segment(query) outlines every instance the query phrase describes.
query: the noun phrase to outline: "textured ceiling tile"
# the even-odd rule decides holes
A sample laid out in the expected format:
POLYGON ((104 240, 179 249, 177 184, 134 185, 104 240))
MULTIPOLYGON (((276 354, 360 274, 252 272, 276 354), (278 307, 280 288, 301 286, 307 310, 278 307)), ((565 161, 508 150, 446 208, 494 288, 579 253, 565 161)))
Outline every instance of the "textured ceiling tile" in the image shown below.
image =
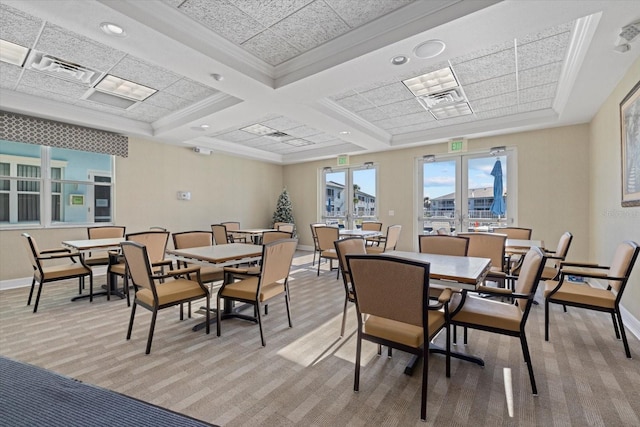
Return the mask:
POLYGON ((372 108, 364 110, 358 112, 358 115, 367 121, 374 122, 385 119, 389 118, 391 117, 380 109, 381 108, 375 107, 377 108, 372 108))
POLYGON ((354 28, 365 24, 381 16, 391 12, 413 2, 413 0, 360 0, 356 1, 350 0, 324 0, 331 8, 337 12, 340 16, 350 27, 354 28))
POLYGON ((258 138, 256 136, 248 132, 240 130, 235 130, 230 132, 215 135, 216 138, 223 139, 228 141, 235 142, 247 141, 258 138))
POLYGON ((131 118, 126 110, 108 105, 87 100, 79 99, 75 99, 72 103, 77 106, 84 108, 116 115, 124 117, 131 118))
POLYGON ((566 33, 571 32, 576 22, 570 22, 568 23, 562 24, 542 31, 538 33, 530 34, 521 38, 517 40, 518 45, 526 44, 542 39, 562 33, 566 33))
POLYGON ((393 117, 398 116, 416 113, 420 113, 425 111, 421 104, 414 98, 412 98, 407 100, 385 105, 377 108, 384 113, 389 117, 393 117))
POLYGON ((432 120, 408 126, 404 126, 393 128, 387 130, 390 134, 395 136, 413 132, 423 131, 424 130, 431 129, 438 126, 437 125, 436 121, 432 116, 432 120))
POLYGON ((268 0, 226 0, 260 23, 265 27, 269 27, 285 18, 289 15, 297 11, 314 0, 280 0, 276 1, 268 0))
POLYGON ((374 105, 380 106, 414 98, 414 96, 406 87, 403 83, 398 82, 390 85, 388 85, 362 93, 361 95, 374 105))
POLYGON ((159 107, 166 109, 170 111, 174 111, 185 107, 192 102, 186 99, 178 97, 174 95, 163 92, 157 92, 142 102, 145 104, 151 105, 159 107))
POLYGON ((59 102, 69 104, 73 104, 76 102, 76 98, 74 98, 65 94, 61 94, 56 92, 52 92, 33 87, 20 84, 18 87, 18 91, 32 95, 42 98, 50 99, 59 102))
POLYGON ((3 4, 0 7, 0 38, 25 47, 31 48, 35 42, 43 22, 39 19, 3 4))
POLYGON ((464 93, 470 101, 489 97, 505 93, 516 91, 516 73, 508 75, 502 76, 492 79, 486 80, 476 83, 469 84, 464 86, 464 93))
POLYGON ((195 102, 209 97, 219 92, 217 90, 195 82, 186 78, 182 78, 164 89, 165 92, 172 95, 195 102))
POLYGON ((516 92, 512 92, 508 93, 486 98, 476 100, 470 103, 471 107, 474 112, 480 112, 499 108, 512 105, 516 105, 518 102, 518 98, 516 92))
POLYGON ((475 120, 475 116, 473 115, 466 115, 462 116, 450 118, 439 120, 438 121, 441 127, 444 126, 449 126, 470 122, 475 120))
POLYGON ((381 120, 374 123, 375 125, 384 129, 388 129, 393 128, 418 124, 426 121, 430 121, 431 115, 426 111, 420 113, 416 113, 404 116, 381 120))
POLYGON ((499 108, 494 110, 490 110, 476 113, 476 117, 480 120, 482 120, 494 118, 516 114, 518 113, 518 108, 517 104, 512 106, 499 108))
POLYGON ((310 4, 271 27, 276 32, 282 37, 304 51, 311 49, 344 33, 351 30, 331 8, 322 1, 318 1, 310 4))
POLYGON ((279 116, 272 119, 261 121, 260 124, 271 128, 280 131, 287 131, 287 130, 299 127, 303 124, 287 117, 283 116, 279 116))
POLYGON ((336 101, 339 105, 348 110, 352 111, 357 112, 375 107, 375 104, 373 104, 365 98, 359 95, 355 95, 343 98, 336 101))
POLYGON ((47 23, 35 47, 37 50, 61 59, 105 72, 118 60, 124 56, 124 53, 100 43, 93 41, 69 31, 47 23))
POLYGON ((513 49, 514 45, 514 41, 507 41, 500 44, 488 48, 476 50, 468 54, 453 58, 449 61, 454 65, 459 64, 492 55, 496 55, 503 51, 513 49))
POLYGON ((295 128, 289 129, 285 132, 297 138, 302 138, 307 139, 308 135, 309 136, 315 135, 321 133, 318 130, 305 125, 301 126, 295 128))
POLYGON ((179 10, 213 31, 225 38, 237 44, 241 44, 265 29, 264 26, 228 2, 223 0, 187 0, 179 6, 179 10))
POLYGON ((0 80, 0 87, 11 90, 14 90, 19 78, 23 68, 4 62, 0 62, 0 74, 2 77, 0 80))
POLYGON ((144 122, 151 123, 172 112, 163 108, 145 104, 145 103, 139 104, 131 110, 127 111, 126 112, 125 116, 131 118, 135 120, 139 120, 144 122))
POLYGON ((174 7, 177 7, 185 1, 183 0, 162 0, 163 2, 168 4, 174 7))
POLYGON ((44 73, 30 70, 25 70, 17 90, 22 91, 25 86, 52 93, 54 93, 70 97, 81 97, 90 87, 79 82, 78 83, 57 78, 44 73))
POLYGON ((561 61, 563 61, 571 39, 571 35, 568 31, 560 34, 519 46, 518 47, 518 64, 520 70, 524 70, 545 64, 561 61))
POLYGON ((243 43, 241 46, 251 53, 269 64, 274 66, 279 64, 300 54, 300 50, 288 43, 270 30, 266 30, 243 43))
POLYGON ((180 79, 180 76, 162 68, 151 65, 139 59, 128 56, 123 59, 109 71, 109 74, 135 82, 152 88, 158 90, 163 90, 180 79))
POLYGON ((318 134, 306 137, 305 139, 311 142, 318 144, 323 143, 323 144, 329 141, 336 139, 333 135, 325 134, 326 133, 321 133, 319 134, 318 134))
POLYGON ((548 99, 545 99, 533 102, 521 104, 519 107, 519 112, 524 112, 541 110, 548 109, 552 108, 553 104, 553 99, 552 98, 548 99))
POLYGON ((462 86, 484 80, 495 78, 503 75, 515 73, 515 53, 514 49, 509 49, 458 64, 453 67, 457 77, 462 86))
POLYGON ((552 98, 551 99, 555 98, 556 84, 554 83, 550 84, 544 85, 521 90, 519 94, 519 100, 520 104, 530 103, 535 101, 552 98))
POLYGON ((562 62, 554 62, 556 63, 547 64, 539 67, 531 68, 524 70, 519 73, 519 86, 521 89, 541 85, 558 81, 562 70, 562 62))

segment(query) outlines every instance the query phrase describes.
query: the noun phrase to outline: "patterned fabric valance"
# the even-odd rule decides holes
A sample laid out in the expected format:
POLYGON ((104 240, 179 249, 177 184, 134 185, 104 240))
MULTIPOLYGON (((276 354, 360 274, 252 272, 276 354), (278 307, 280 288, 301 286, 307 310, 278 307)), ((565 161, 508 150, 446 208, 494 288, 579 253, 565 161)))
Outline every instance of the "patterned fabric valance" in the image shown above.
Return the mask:
POLYGON ((128 137, 109 132, 83 127, 12 113, 0 111, 0 139, 33 144, 113 155, 128 157, 128 137))

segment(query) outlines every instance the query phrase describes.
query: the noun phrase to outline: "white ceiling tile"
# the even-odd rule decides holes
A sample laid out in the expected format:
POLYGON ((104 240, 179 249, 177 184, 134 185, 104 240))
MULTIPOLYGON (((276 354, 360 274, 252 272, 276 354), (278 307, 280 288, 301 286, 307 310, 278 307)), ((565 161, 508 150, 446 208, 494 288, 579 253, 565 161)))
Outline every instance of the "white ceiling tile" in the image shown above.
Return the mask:
POLYGON ((186 0, 180 5, 179 10, 218 34, 239 45, 264 30, 265 27, 233 5, 223 0, 186 0))
POLYGON ((350 27, 354 28, 360 26, 381 16, 387 14, 408 4, 415 0, 360 0, 356 1, 350 0, 324 0, 331 8, 337 12, 340 16, 350 27))
POLYGON ((301 123, 284 116, 280 116, 267 120, 259 122, 263 125, 279 131, 283 131, 285 132, 291 129, 299 127, 302 125, 301 123))
POLYGON ((425 110, 424 112, 411 114, 404 116, 397 117, 381 120, 374 122, 375 125, 380 127, 384 129, 389 129, 404 126, 414 125, 420 123, 427 121, 433 120, 433 116, 425 110))
POLYGON ((20 45, 24 47, 31 48, 34 44, 39 33, 43 23, 41 20, 26 14, 16 9, 4 5, 0 14, 0 38, 20 45))
POLYGON ((0 87, 11 90, 14 90, 19 78, 22 71, 22 68, 15 65, 4 62, 0 62, 0 75, 2 75, 2 79, 0 79, 0 87))
POLYGON ((351 96, 345 97, 336 101, 339 105, 348 110, 352 111, 357 112, 375 107, 375 104, 374 104, 362 96, 358 95, 351 96))
POLYGON ((157 92, 145 100, 143 103, 163 108, 169 110, 181 109, 181 108, 185 107, 191 103, 188 99, 182 98, 176 96, 165 92, 157 92))
POLYGON ((521 89, 541 85, 558 81, 562 70, 562 62, 554 62, 556 63, 547 64, 539 67, 531 68, 519 72, 519 86, 521 89))
POLYGON ((533 42, 552 36, 562 33, 567 33, 571 32, 575 24, 573 21, 546 29, 540 32, 527 35, 518 39, 517 40, 518 45, 527 44, 533 42))
POLYGON ((511 92, 515 92, 517 88, 516 81, 516 73, 506 75, 491 79, 465 85, 463 89, 466 96, 469 101, 486 98, 505 93, 511 92))
POLYGON ((68 95, 63 93, 55 92, 51 92, 40 88, 36 88, 29 86, 23 85, 19 85, 19 91, 22 92, 39 97, 53 100, 65 103, 72 104, 76 103, 77 98, 68 95))
POLYGON ((23 90, 24 86, 26 86, 48 92, 55 93, 69 97, 75 98, 79 98, 88 91, 90 87, 79 82, 70 81, 57 78, 41 72, 29 70, 25 70, 21 80, 20 81, 19 90, 23 90))
POLYGON ((364 119, 368 121, 373 122, 389 118, 389 115, 379 109, 381 108, 376 107, 372 108, 360 111, 359 110, 357 114, 364 119))
POLYGON ((310 4, 279 22, 273 25, 272 30, 279 34, 283 38, 289 41, 297 47, 305 51, 315 47, 340 35, 350 30, 350 29, 330 7, 322 1, 318 1, 310 4))
POLYGON ((243 43, 242 47, 248 51, 269 64, 274 66, 279 64, 300 54, 301 50, 288 43, 273 32, 269 30, 265 30, 243 43))
POLYGON ((498 77, 504 75, 515 73, 516 69, 515 64, 515 49, 509 49, 468 61, 453 66, 454 71, 459 80, 459 83, 464 87, 469 84, 498 77))
POLYGON ((151 123, 170 113, 172 111, 167 109, 143 103, 141 103, 136 106, 130 110, 126 111, 126 117, 132 118, 136 120, 139 120, 144 122, 151 123))
POLYGON ((514 42, 511 40, 495 45, 488 48, 482 48, 471 52, 467 54, 452 58, 450 61, 452 65, 461 64, 470 61, 483 58, 488 56, 497 55, 504 51, 511 50, 514 46, 514 42))
POLYGON ((217 138, 232 142, 240 142, 252 140, 257 138, 257 136, 248 132, 240 130, 233 130, 233 131, 220 134, 214 136, 217 138))
POLYGON ((553 98, 544 99, 533 102, 521 104, 519 106, 518 111, 522 113, 523 112, 534 111, 548 109, 552 108, 553 104, 553 98))
POLYGON ((220 92, 214 89, 198 83, 186 78, 181 78, 181 79, 164 88, 164 92, 191 101, 199 101, 220 92))
POLYGON ((545 99, 553 99, 555 96, 556 86, 555 82, 551 84, 543 85, 525 89, 520 91, 519 96, 519 103, 521 104, 528 103, 545 99))
POLYGON ((280 0, 276 1, 264 0, 229 0, 227 1, 239 9, 259 22, 265 27, 269 27, 285 18, 289 15, 297 11, 314 0, 280 0))
POLYGON ((524 70, 536 67, 544 64, 556 62, 564 60, 571 36, 569 32, 560 33, 560 34, 522 45, 518 47, 518 65, 520 70, 524 70))
POLYGON ((518 98, 516 92, 511 92, 486 98, 479 99, 472 102, 470 102, 471 107, 474 112, 479 112, 496 109, 504 106, 515 105, 518 103, 518 98))
POLYGON ((308 141, 316 143, 316 144, 325 143, 329 141, 336 140, 335 136, 323 133, 319 133, 319 134, 309 136, 304 139, 308 140, 308 141))
POLYGON ((499 108, 494 110, 488 110, 483 112, 479 112, 475 114, 478 119, 483 120, 512 115, 518 113, 518 105, 511 105, 513 106, 499 108))
POLYGON ((438 120, 436 121, 439 123, 440 127, 457 125, 458 124, 467 123, 475 120, 475 116, 473 115, 463 115, 465 116, 461 116, 449 118, 438 120))
POLYGON ((384 86, 362 93, 361 96, 363 97, 375 106, 380 106, 414 98, 413 94, 409 91, 403 83, 398 82, 393 84, 384 86))
POLYGON ((169 71, 159 67, 151 65, 139 59, 128 56, 123 59, 109 71, 109 74, 147 86, 157 90, 162 90, 177 82, 181 77, 169 71))
POLYGON ((315 129, 305 125, 294 128, 289 129, 285 132, 297 138, 302 138, 307 139, 307 137, 321 133, 321 132, 316 129, 315 129))
POLYGON ((414 132, 422 131, 439 127, 437 122, 434 118, 433 120, 420 123, 408 126, 402 126, 394 128, 388 129, 387 130, 391 135, 395 136, 404 134, 414 132))

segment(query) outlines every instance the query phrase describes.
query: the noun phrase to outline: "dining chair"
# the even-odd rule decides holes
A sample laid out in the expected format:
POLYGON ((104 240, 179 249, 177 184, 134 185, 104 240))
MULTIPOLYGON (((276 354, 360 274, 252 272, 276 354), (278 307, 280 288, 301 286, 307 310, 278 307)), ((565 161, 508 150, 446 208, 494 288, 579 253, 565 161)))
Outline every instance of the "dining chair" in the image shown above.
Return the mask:
POLYGON ((545 341, 549 341, 549 303, 562 304, 565 308, 569 306, 610 313, 612 318, 616 339, 622 339, 627 359, 632 357, 631 355, 620 310, 620 302, 639 253, 640 249, 637 243, 632 241, 624 241, 618 245, 614 253, 610 266, 576 262, 562 262, 558 280, 549 280, 545 282, 544 296, 545 300, 545 341), (574 283, 569 280, 570 276, 592 279, 606 283, 606 287, 592 286, 588 283, 574 283))
POLYGON ((344 336, 346 322, 347 310, 349 302, 354 303, 355 301, 351 279, 346 260, 346 255, 359 254, 366 254, 366 244, 365 239, 358 237, 352 237, 334 241, 335 250, 338 256, 339 267, 343 280, 345 295, 343 314, 340 337, 344 336))
MULTIPOLYGON (((165 267, 173 270, 173 265, 172 260, 166 258, 166 249, 170 232, 165 231, 146 231, 144 232, 130 233, 125 236, 125 240, 136 242, 146 246, 154 272, 163 274, 165 267)), ((109 300, 112 287, 116 289, 117 277, 123 277, 123 282, 124 292, 127 298, 127 306, 130 306, 129 285, 128 276, 124 259, 120 259, 114 263, 113 261, 108 267, 107 272, 108 281, 112 286, 107 286, 107 299, 109 300)), ((117 259, 118 253, 111 253, 112 259, 117 259)))
POLYGON ((240 230, 240 222, 234 221, 225 221, 220 224, 225 225, 226 229, 229 234, 228 239, 235 243, 247 243, 247 236, 239 233, 234 233, 234 231, 240 230))
MULTIPOLYGON (((460 326, 519 338, 523 354, 528 370, 533 395, 537 395, 537 388, 534 376, 533 368, 526 338, 525 327, 540 279, 545 260, 545 256, 541 248, 533 247, 526 254, 521 267, 521 274, 516 281, 514 290, 484 286, 479 286, 475 292, 494 296, 507 297, 514 302, 503 302, 471 295, 473 292, 464 290, 460 293, 453 294, 449 307, 450 311, 450 321, 452 326, 460 326)), ((465 345, 467 340, 465 335, 465 345)))
MULTIPOLYGON (((329 271, 333 270, 333 261, 339 259, 335 250, 334 242, 339 239, 339 227, 325 226, 316 228, 319 249, 320 253, 319 257, 317 274, 319 277, 321 262, 323 258, 329 261, 329 271)), ((339 265, 336 269, 338 269, 336 280, 339 276, 339 265)))
MULTIPOLYGON (((257 276, 249 277, 239 281, 225 281, 217 294, 217 336, 221 335, 222 310, 221 299, 224 298, 226 303, 233 301, 243 302, 254 306, 254 320, 259 326, 262 347, 266 345, 263 330, 261 314, 261 307, 274 297, 284 295, 289 327, 292 327, 290 308, 290 303, 288 279, 290 269, 297 245, 297 239, 281 239, 263 246, 260 274, 257 276)), ((226 316, 234 316, 233 313, 226 316)))
POLYGON ((419 251, 421 253, 425 253, 441 255, 460 256, 467 256, 469 244, 469 238, 461 236, 439 235, 418 235, 419 251))
POLYGON ((213 233, 214 243, 216 245, 220 245, 224 244, 231 243, 231 239, 228 233, 226 226, 222 224, 212 224, 211 227, 213 233))
MULTIPOLYGON (((242 278, 248 276, 258 276, 261 270, 260 261, 256 265, 252 265, 240 267, 224 267, 224 273, 232 275, 233 279, 242 278)), ((267 231, 262 234, 262 243, 263 245, 275 242, 280 240, 292 238, 292 233, 281 231, 267 231)))
MULTIPOLYGON (((213 244, 213 232, 209 231, 185 231, 185 232, 172 233, 172 237, 174 248, 178 250, 197 247, 212 246, 213 244)), ((222 267, 206 266, 201 266, 200 271, 200 275, 202 283, 212 283, 224 280, 224 270, 222 267)), ((187 267, 195 265, 183 262, 181 267, 187 267)))
POLYGON ((317 235, 316 231, 316 227, 324 227, 327 225, 324 223, 311 223, 310 226, 312 237, 314 244, 314 251, 313 256, 312 267, 315 265, 316 255, 320 253, 320 249, 319 248, 317 235))
POLYGON ((467 255, 473 257, 487 258, 491 259, 491 267, 487 276, 487 280, 496 282, 500 287, 504 288, 506 283, 507 275, 505 269, 505 245, 507 236, 504 234, 480 232, 472 232, 468 233, 458 233, 458 236, 469 238, 469 245, 467 255))
POLYGON ((80 253, 72 252, 68 249, 62 248, 55 248, 43 250, 39 249, 34 238, 27 233, 22 233, 24 240, 26 250, 33 268, 33 277, 27 305, 31 305, 32 298, 36 282, 38 282, 39 286, 33 310, 33 314, 37 312, 39 302, 43 286, 47 283, 63 280, 78 278, 79 282, 79 295, 83 292, 84 278, 88 276, 90 284, 89 289, 89 298, 91 303, 93 296, 93 271, 85 262, 80 253), (61 264, 60 261, 69 261, 69 264, 61 264))
MULTIPOLYGON (((422 369, 421 404, 420 419, 426 421, 428 370, 428 344, 442 328, 446 330, 446 376, 450 377, 450 348, 447 300, 451 293, 443 293, 442 302, 435 305, 429 301, 429 264, 416 262, 391 256, 365 254, 367 255, 346 255, 347 264, 353 286, 358 324, 355 366, 354 391, 359 391, 362 345, 362 339, 422 357, 423 364, 422 369)), ((387 377, 383 376, 380 381, 387 381, 387 377)))
POLYGON ((543 271, 542 276, 542 280, 548 280, 555 279, 558 275, 561 265, 566 259, 573 237, 573 236, 570 232, 566 232, 561 235, 555 252, 550 251, 546 251, 546 255, 548 262, 543 271))
POLYGON ((205 298, 206 302, 206 333, 209 334, 210 300, 210 294, 208 289, 202 282, 200 278, 200 267, 196 266, 171 271, 166 274, 156 274, 150 260, 150 256, 145 245, 132 241, 121 242, 121 247, 129 275, 135 291, 126 339, 130 341, 137 306, 139 305, 151 311, 152 315, 145 354, 150 353, 158 310, 205 298), (184 278, 188 274, 192 279, 184 278))
POLYGON ((291 233, 293 234, 295 226, 294 224, 290 223, 276 223, 275 225, 274 223, 274 228, 278 231, 282 231, 291 233))
POLYGON ((496 233, 505 234, 507 237, 507 239, 531 240, 532 230, 531 228, 515 227, 501 227, 499 228, 495 228, 492 230, 496 233))
MULTIPOLYGON (((126 230, 126 227, 122 226, 98 226, 94 227, 87 227, 87 233, 88 239, 124 238, 126 230)), ((99 251, 93 255, 90 251, 84 258, 85 262, 88 266, 108 266, 110 261, 109 254, 105 251, 99 251)))
POLYGON ((374 254, 378 254, 389 251, 395 250, 398 242, 402 226, 400 225, 392 225, 387 228, 385 237, 380 246, 367 246, 367 253, 374 254))
MULTIPOLYGON (((361 227, 362 231, 373 231, 380 232, 382 229, 382 222, 372 221, 363 221, 361 227)), ((369 237, 365 238, 365 242, 370 246, 374 244, 378 246, 384 241, 384 236, 375 236, 373 237, 369 237)))

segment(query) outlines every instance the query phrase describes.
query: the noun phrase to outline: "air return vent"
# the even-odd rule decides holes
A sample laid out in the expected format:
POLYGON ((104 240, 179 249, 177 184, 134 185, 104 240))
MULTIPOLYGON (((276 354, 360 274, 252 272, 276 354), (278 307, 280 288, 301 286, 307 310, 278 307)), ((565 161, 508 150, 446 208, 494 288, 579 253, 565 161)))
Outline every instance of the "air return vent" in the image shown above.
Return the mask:
POLYGON ((418 100, 428 109, 441 106, 453 104, 466 101, 465 99, 457 89, 452 89, 446 91, 424 96, 418 97, 418 100))
POLYGON ((25 65, 25 68, 31 69, 47 73, 56 77, 91 86, 100 78, 103 73, 59 58, 36 51, 32 51, 25 65))

